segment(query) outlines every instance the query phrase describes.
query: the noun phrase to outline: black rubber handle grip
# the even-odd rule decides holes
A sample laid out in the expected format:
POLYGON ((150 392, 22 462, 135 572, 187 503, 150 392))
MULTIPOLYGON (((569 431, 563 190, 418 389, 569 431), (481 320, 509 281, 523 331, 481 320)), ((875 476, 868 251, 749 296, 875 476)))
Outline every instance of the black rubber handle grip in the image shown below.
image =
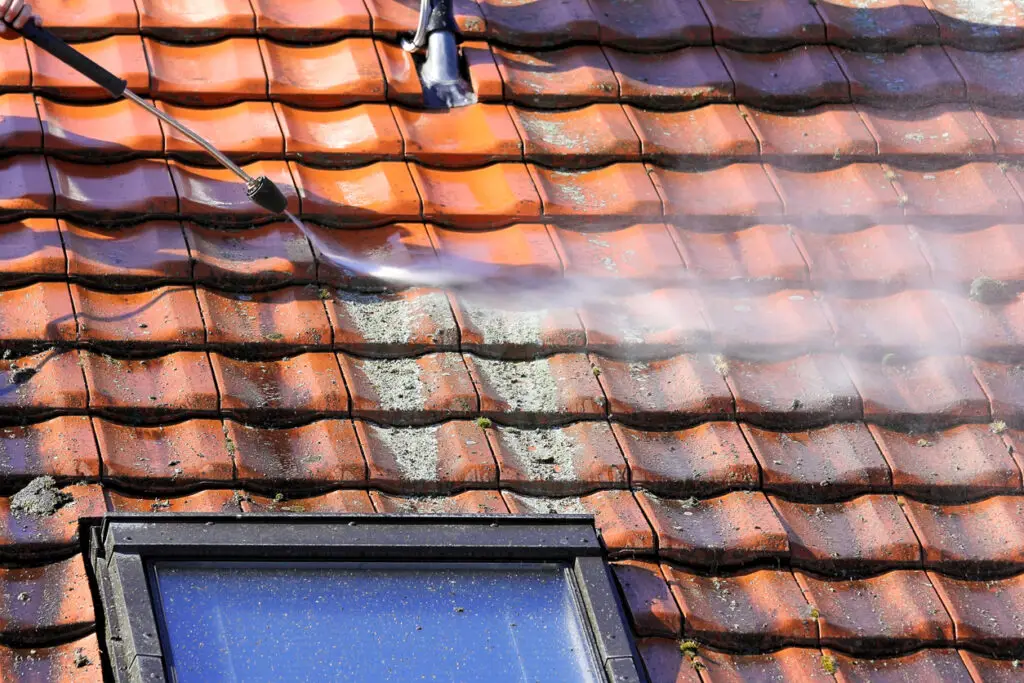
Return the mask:
POLYGON ((95 62, 90 59, 48 30, 37 25, 34 20, 30 20, 22 29, 15 29, 26 39, 34 43, 44 50, 81 73, 101 86, 116 98, 120 98, 123 94, 127 87, 127 81, 119 78, 95 62))

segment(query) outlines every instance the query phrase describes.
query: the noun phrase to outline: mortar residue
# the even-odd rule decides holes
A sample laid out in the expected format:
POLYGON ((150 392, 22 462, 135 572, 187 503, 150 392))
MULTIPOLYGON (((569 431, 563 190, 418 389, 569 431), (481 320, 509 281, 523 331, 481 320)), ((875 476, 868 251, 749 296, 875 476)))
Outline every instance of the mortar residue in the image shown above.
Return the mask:
POLYGON ((416 329, 424 326, 422 321, 431 321, 430 328, 437 327, 446 338, 433 340, 437 343, 454 342, 454 323, 447 300, 441 293, 431 292, 412 297, 389 294, 365 294, 339 290, 335 296, 336 303, 343 308, 362 336, 370 343, 402 345, 409 344, 416 329))
POLYGON ((502 444, 517 460, 529 481, 575 481, 577 476, 575 464, 583 449, 580 443, 564 429, 539 429, 523 430, 515 428, 500 428, 499 433, 502 444))
POLYGON ((411 428, 387 428, 374 425, 368 425, 371 434, 384 448, 394 456, 395 463, 403 480, 414 481, 433 481, 437 479, 439 465, 438 426, 411 428))
POLYGON ((424 410, 425 400, 420 373, 421 369, 416 358, 403 358, 405 359, 369 360, 362 363, 362 371, 377 393, 380 407, 389 411, 420 411, 424 410))
POLYGON ((543 322, 547 314, 546 310, 521 311, 503 310, 478 305, 465 300, 460 303, 471 325, 479 331, 485 343, 491 345, 542 345, 543 322))

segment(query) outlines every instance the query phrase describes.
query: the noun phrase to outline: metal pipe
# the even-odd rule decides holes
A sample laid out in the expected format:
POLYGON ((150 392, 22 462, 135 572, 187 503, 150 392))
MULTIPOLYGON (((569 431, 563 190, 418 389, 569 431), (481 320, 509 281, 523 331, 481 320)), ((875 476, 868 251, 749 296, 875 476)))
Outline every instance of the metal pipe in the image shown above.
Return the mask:
POLYGON ((414 36, 411 40, 404 40, 402 44, 403 48, 409 52, 416 52, 422 49, 426 45, 427 39, 427 31, 432 5, 432 0, 421 0, 418 25, 414 36))
POLYGON ((222 165, 248 184, 253 182, 253 178, 205 139, 178 121, 158 109, 128 89, 125 89, 123 95, 148 111, 189 138, 204 149, 222 165))

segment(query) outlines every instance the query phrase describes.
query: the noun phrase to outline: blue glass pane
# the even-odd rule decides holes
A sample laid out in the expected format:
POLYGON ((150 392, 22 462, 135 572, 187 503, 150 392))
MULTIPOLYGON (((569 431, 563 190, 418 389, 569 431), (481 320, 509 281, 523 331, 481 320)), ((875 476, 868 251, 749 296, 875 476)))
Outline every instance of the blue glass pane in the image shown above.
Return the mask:
POLYGON ((402 681, 574 682, 600 680, 567 569, 557 565, 496 566, 492 565, 280 565, 165 563, 154 565, 154 582, 163 612, 165 647, 178 682, 245 681, 402 681))

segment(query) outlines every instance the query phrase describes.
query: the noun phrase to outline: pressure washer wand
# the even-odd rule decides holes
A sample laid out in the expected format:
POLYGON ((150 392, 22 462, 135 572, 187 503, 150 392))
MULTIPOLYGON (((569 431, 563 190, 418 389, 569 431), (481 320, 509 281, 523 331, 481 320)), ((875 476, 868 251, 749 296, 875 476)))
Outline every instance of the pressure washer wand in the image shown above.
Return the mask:
POLYGON ((23 27, 16 30, 25 38, 104 88, 115 98, 123 97, 129 99, 195 142, 213 156, 218 162, 245 182, 247 195, 254 203, 274 214, 287 213, 287 199, 278 187, 266 176, 253 178, 205 139, 171 116, 159 110, 127 88, 127 81, 116 76, 68 44, 50 31, 37 25, 33 19, 23 27))

